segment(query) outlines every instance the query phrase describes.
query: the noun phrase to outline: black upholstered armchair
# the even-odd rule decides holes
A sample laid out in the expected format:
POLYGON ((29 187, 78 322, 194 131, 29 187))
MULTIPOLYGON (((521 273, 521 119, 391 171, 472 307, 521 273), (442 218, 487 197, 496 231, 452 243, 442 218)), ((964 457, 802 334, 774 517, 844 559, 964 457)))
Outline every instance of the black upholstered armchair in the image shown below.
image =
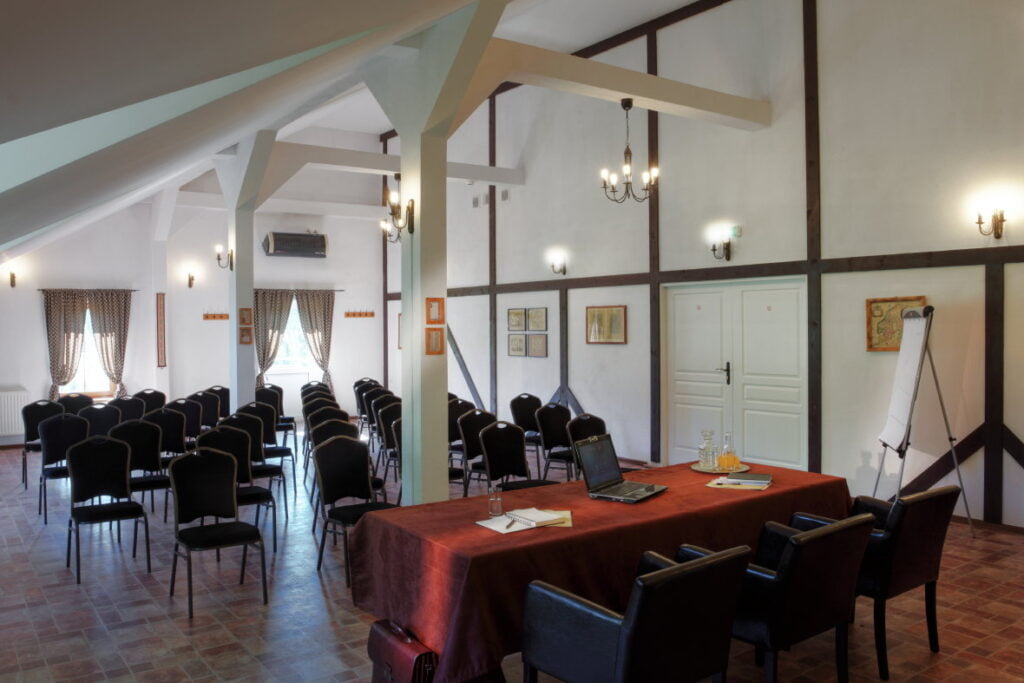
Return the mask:
POLYGON ((701 550, 702 558, 678 564, 652 552, 645 553, 624 615, 541 581, 531 582, 526 595, 523 650, 524 681, 535 682, 541 670, 569 683, 695 681, 714 675, 716 680, 723 680, 729 658, 730 630, 743 572, 750 554, 750 548, 743 546, 716 553, 701 550))
MULTIPOLYGON (((857 575, 874 518, 866 513, 809 532, 768 521, 762 531, 754 561, 747 569, 732 632, 734 637, 754 645, 758 664, 764 666, 764 681, 778 680, 778 652, 819 633, 835 628, 837 677, 840 682, 848 680, 847 655, 848 622, 853 612, 857 575)), ((694 550, 685 546, 679 550, 678 559, 684 560, 695 555, 694 550)))
MULTIPOLYGON (((870 536, 857 584, 857 593, 874 599, 874 632, 879 675, 882 680, 889 680, 885 617, 887 600, 919 586, 925 586, 925 604, 930 650, 939 652, 936 610, 936 587, 944 540, 960 491, 958 486, 948 486, 900 498, 894 503, 863 496, 855 499, 851 514, 871 514, 875 528, 870 536)), ((835 522, 827 518, 804 514, 794 516, 793 525, 805 529, 817 528, 835 522)))

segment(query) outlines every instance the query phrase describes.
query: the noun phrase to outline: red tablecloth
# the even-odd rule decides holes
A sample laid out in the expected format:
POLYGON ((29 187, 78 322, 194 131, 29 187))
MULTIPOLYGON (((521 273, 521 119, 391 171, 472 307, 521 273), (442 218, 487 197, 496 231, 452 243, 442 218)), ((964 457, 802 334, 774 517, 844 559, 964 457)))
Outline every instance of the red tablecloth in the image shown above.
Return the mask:
POLYGON ((680 543, 690 543, 717 550, 741 544, 754 546, 765 521, 787 522, 793 512, 802 511, 837 517, 847 514, 849 495, 845 479, 793 470, 754 465, 752 472, 772 472, 775 481, 765 492, 706 488, 710 476, 694 472, 686 464, 626 474, 630 480, 667 484, 667 492, 636 505, 590 500, 581 481, 502 494, 505 510, 528 507, 572 510, 574 528, 543 528, 501 535, 473 523, 488 516, 485 496, 407 507, 367 514, 350 536, 354 601, 359 608, 403 625, 441 656, 436 681, 463 681, 499 668, 502 657, 520 650, 524 591, 531 580, 541 579, 617 610, 624 608, 640 556, 649 549, 672 557, 680 543))

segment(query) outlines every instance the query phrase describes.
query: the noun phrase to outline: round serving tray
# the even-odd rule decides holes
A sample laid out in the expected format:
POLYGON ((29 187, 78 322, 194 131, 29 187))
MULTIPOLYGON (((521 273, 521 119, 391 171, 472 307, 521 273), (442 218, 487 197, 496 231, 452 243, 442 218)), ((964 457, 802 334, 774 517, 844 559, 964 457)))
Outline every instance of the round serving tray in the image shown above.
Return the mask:
POLYGON ((698 462, 695 463, 691 464, 691 469, 698 472, 710 474, 727 474, 740 472, 746 472, 750 470, 750 466, 742 463, 739 468, 735 470, 726 470, 715 468, 709 468, 702 465, 698 462))

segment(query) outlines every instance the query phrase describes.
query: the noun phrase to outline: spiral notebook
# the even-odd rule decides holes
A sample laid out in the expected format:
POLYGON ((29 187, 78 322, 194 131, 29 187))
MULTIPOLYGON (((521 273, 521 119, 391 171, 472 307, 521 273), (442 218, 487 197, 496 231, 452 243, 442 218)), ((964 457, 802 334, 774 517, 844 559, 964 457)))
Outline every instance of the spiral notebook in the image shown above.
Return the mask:
POLYGON ((546 526, 563 525, 565 519, 564 515, 538 509, 534 507, 509 511, 500 516, 475 522, 479 525, 502 534, 511 533, 546 526))

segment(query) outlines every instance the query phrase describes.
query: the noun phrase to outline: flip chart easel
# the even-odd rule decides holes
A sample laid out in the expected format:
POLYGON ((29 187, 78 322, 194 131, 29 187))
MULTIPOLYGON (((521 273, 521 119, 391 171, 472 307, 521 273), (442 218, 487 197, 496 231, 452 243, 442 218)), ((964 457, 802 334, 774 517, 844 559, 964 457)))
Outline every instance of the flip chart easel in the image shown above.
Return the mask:
POLYGON ((894 450, 900 459, 897 494, 901 491, 907 451, 909 447, 910 427, 926 356, 934 382, 955 469, 963 496, 963 500, 971 533, 975 534, 963 481, 955 449, 956 439, 952 433, 932 355, 928 343, 934 306, 905 309, 902 316, 903 326, 902 338, 886 423, 878 438, 884 446, 872 495, 876 494, 888 449, 894 450))

